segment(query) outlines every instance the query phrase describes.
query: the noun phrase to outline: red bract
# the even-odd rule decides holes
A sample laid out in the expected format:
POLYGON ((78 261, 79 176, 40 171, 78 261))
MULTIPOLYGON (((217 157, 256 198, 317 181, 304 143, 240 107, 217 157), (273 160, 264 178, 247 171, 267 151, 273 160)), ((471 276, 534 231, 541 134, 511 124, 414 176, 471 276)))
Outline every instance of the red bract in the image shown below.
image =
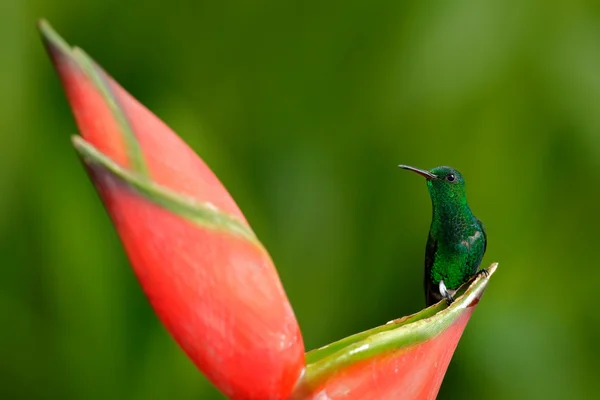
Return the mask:
POLYGON ((223 393, 234 399, 282 399, 288 396, 304 367, 304 347, 299 327, 269 255, 254 235, 236 204, 213 173, 175 133, 132 97, 80 50, 70 48, 44 21, 39 25, 46 46, 62 81, 82 136, 74 138, 74 142, 111 217, 143 289, 160 319, 193 361, 223 393))
MULTIPOLYGON (((458 299, 449 307, 445 308, 445 300, 418 313, 339 341, 307 354, 307 366, 303 377, 296 389, 293 399, 335 400, 342 399, 364 400, 377 399, 397 399, 430 400, 435 399, 452 356, 464 329, 469 319, 485 290, 489 277, 481 275, 470 283, 469 287, 461 289, 458 299)), ((490 276, 495 272, 497 264, 493 264, 488 270, 490 276)))
POLYGON ((330 379, 316 390, 314 395, 306 398, 319 399, 319 396, 330 399, 360 399, 369 400, 374 398, 381 399, 435 399, 443 379, 446 370, 462 332, 470 316, 471 311, 461 316, 457 323, 435 338, 408 348, 401 348, 388 354, 367 359, 341 371, 330 379))

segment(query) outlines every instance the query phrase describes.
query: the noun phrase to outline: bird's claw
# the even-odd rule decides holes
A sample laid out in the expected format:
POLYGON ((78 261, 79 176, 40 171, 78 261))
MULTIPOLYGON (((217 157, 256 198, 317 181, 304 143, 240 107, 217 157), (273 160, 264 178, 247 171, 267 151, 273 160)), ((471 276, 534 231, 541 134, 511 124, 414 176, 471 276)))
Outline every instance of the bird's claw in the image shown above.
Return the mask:
POLYGON ((488 276, 489 278, 489 273, 487 269, 483 268, 478 271, 476 275, 478 276, 483 275, 487 278, 488 276))

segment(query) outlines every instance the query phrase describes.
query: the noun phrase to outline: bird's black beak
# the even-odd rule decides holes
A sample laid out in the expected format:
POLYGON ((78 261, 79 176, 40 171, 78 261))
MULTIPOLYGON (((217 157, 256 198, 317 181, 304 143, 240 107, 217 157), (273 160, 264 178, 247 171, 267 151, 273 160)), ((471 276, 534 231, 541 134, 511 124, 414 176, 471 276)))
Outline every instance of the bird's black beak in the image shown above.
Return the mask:
POLYGON ((405 165, 399 165, 400 168, 412 171, 418 174, 423 176, 427 179, 429 180, 439 178, 434 174, 428 171, 405 165))

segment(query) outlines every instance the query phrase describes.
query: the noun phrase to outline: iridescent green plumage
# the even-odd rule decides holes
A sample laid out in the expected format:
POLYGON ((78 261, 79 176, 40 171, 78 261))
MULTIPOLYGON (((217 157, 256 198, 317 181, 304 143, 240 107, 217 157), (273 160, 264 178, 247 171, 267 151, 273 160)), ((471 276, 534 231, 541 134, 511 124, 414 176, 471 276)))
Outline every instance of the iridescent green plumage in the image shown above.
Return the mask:
POLYGON ((473 215, 467 202, 464 179, 458 171, 449 167, 437 167, 429 171, 420 170, 410 166, 400 165, 400 167, 417 173, 425 177, 432 202, 433 213, 429 235, 426 247, 424 284, 425 288, 427 306, 431 305, 445 297, 449 302, 453 301, 452 295, 456 289, 476 274, 486 249, 487 239, 484 225, 473 215))

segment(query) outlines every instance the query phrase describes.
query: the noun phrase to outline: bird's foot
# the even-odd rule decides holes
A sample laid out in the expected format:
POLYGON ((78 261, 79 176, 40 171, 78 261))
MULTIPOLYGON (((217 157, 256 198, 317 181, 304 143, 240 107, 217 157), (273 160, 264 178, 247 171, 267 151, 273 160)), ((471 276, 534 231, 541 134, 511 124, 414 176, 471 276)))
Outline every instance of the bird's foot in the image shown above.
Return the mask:
POLYGON ((481 275, 484 275, 485 277, 489 277, 489 273, 487 269, 483 268, 479 270, 476 274, 477 277, 481 275))
POLYGON ((446 287, 443 280, 441 280, 439 284, 439 291, 441 296, 446 299, 448 305, 452 304, 454 302, 454 298, 450 292, 446 287))

